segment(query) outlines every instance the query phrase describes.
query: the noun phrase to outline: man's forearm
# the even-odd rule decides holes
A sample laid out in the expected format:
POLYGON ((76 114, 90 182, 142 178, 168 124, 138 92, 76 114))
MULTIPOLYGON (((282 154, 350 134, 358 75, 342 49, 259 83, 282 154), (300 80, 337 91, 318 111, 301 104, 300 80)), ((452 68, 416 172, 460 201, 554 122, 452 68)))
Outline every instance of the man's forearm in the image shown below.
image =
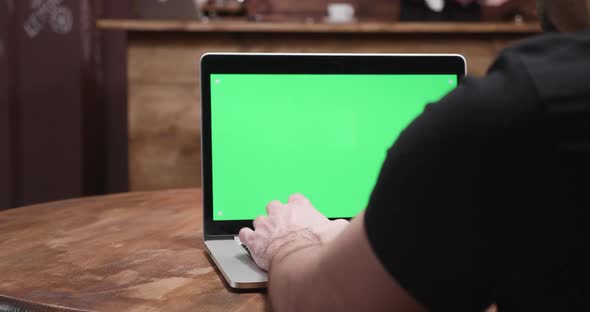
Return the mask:
POLYGON ((313 311, 314 304, 312 292, 317 291, 313 286, 315 278, 320 278, 317 274, 323 245, 319 244, 311 244, 304 247, 293 250, 286 250, 275 259, 271 267, 269 293, 271 303, 273 310, 281 312, 286 311, 313 311))
POLYGON ((327 299, 313 296, 319 292, 320 279, 324 278, 319 267, 325 250, 331 241, 343 231, 350 223, 345 220, 335 220, 321 226, 296 231, 274 241, 275 245, 268 248, 276 248, 276 254, 270 267, 270 285, 269 289, 271 302, 275 311, 312 311, 316 308, 321 312, 320 301, 327 299))
POLYGON ((269 295, 272 307, 277 312, 290 311, 320 312, 333 311, 345 312, 368 311, 401 311, 422 312, 426 310, 410 296, 383 267, 371 247, 364 229, 364 211, 348 225, 341 223, 346 228, 337 234, 334 232, 331 240, 317 231, 311 232, 321 239, 315 244, 301 245, 306 241, 294 238, 274 257, 269 268, 270 275, 269 295))

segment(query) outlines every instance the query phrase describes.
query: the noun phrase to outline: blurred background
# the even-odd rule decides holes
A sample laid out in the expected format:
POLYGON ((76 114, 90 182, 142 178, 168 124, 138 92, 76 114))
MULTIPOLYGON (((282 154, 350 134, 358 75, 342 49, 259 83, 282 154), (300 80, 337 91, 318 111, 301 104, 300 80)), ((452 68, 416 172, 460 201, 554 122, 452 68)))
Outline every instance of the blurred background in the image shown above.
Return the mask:
POLYGON ((0 209, 74 197, 111 193, 200 186, 200 137, 199 58, 207 52, 461 53, 467 58, 469 75, 482 76, 500 50, 513 42, 539 33, 534 0, 328 0, 11 0, 0 0, 0 209))

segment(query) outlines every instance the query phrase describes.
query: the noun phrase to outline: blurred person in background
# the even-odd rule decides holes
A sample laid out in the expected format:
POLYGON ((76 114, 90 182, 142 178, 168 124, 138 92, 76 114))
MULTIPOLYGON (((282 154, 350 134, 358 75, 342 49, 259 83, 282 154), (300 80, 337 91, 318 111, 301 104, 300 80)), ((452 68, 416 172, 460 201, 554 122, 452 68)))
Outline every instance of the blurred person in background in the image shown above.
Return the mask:
POLYGON ((557 0, 538 3, 542 24, 550 33, 524 41, 504 50, 483 79, 469 78, 439 102, 429 105, 421 115, 411 123, 390 149, 366 209, 350 222, 341 220, 331 221, 321 215, 303 195, 294 194, 286 204, 275 200, 267 206, 268 215, 256 218, 253 229, 243 228, 239 234, 258 265, 270 273, 269 296, 272 307, 278 311, 482 311, 494 303, 500 311, 590 311, 590 211, 590 81, 587 74, 590 70, 590 0, 557 0))
POLYGON ((534 3, 529 2, 532 0, 433 0, 402 0, 400 4, 400 19, 406 21, 480 21, 484 19, 494 20, 507 19, 513 15, 522 15, 523 13, 527 16, 534 15, 534 3), (496 14, 492 16, 488 16, 490 10, 496 14))
MULTIPOLYGON (((452 0, 464 6, 474 3, 478 3, 483 5, 492 6, 499 6, 509 1, 510 0, 452 0)), ((446 3, 451 1, 445 0, 425 0, 428 7, 432 10, 436 12, 442 12, 444 8, 446 3)))

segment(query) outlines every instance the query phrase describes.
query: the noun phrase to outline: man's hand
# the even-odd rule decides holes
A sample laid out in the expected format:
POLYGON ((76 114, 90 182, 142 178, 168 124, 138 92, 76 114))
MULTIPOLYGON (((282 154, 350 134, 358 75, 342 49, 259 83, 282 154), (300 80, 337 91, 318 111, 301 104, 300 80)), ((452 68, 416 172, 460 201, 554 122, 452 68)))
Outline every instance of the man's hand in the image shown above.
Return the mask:
POLYGON ((266 208, 268 216, 259 216, 253 221, 254 230, 247 228, 242 228, 239 234, 240 239, 248 248, 258 266, 265 270, 269 271, 272 263, 280 260, 296 250, 328 242, 337 236, 349 223, 345 220, 337 220, 331 221, 314 208, 307 198, 300 194, 295 194, 289 197, 287 205, 275 200, 269 203, 266 208))

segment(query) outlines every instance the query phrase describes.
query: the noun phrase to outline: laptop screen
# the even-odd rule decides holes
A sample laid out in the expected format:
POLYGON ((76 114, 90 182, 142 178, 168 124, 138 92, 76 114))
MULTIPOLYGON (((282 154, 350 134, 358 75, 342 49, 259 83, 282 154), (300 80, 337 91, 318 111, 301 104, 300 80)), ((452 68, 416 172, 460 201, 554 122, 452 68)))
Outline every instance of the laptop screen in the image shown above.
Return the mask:
POLYGON ((265 205, 276 199, 286 202, 290 194, 301 193, 308 197, 317 209, 330 218, 348 218, 356 216, 366 206, 388 150, 406 126, 423 111, 425 105, 438 100, 457 85, 457 75, 345 74, 211 74, 211 142, 213 221, 250 220, 265 213, 265 205))

